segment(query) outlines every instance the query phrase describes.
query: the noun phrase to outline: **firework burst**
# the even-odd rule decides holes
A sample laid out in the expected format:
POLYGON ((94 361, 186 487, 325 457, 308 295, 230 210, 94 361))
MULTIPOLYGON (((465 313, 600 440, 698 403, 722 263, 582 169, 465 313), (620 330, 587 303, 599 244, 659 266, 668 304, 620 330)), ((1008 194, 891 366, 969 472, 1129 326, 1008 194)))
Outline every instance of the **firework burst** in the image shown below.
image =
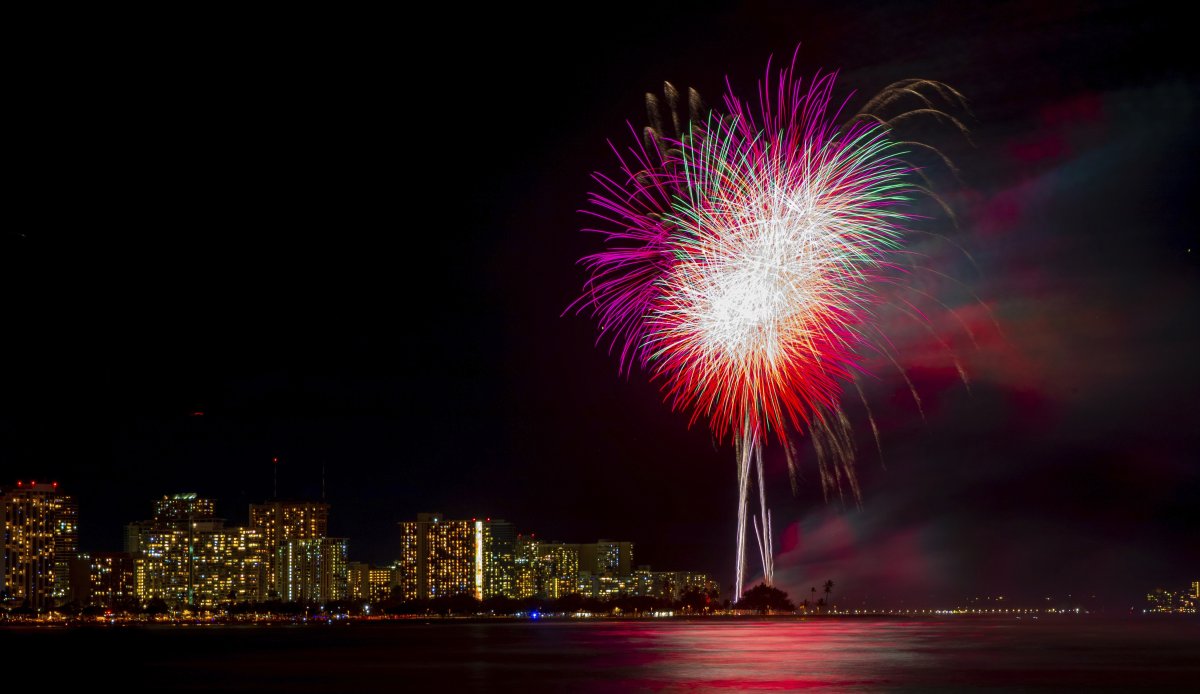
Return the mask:
POLYGON ((598 175, 591 214, 603 222, 606 250, 583 259, 591 275, 580 301, 599 318, 601 333, 619 353, 622 369, 639 363, 659 382, 671 407, 691 412, 692 422, 705 417, 718 441, 732 436, 738 461, 739 491, 735 597, 741 595, 751 474, 757 472, 761 514, 752 520, 766 582, 773 579, 773 553, 762 468, 762 447, 771 433, 783 444, 794 471, 788 431, 811 433, 826 491, 845 482, 858 494, 852 467, 853 447, 839 403, 845 384, 853 382, 877 329, 872 312, 898 268, 914 196, 928 189, 917 184, 919 173, 905 160, 911 144, 895 139, 892 125, 877 113, 909 92, 925 102, 919 110, 950 117, 928 105, 921 88, 946 89, 937 83, 914 81, 895 84, 842 125, 831 98, 835 75, 818 76, 805 86, 790 66, 759 85, 756 106, 727 93, 723 112, 704 112, 696 92, 689 92, 690 119, 682 126, 677 114, 678 93, 668 85, 666 92, 674 132, 665 134, 654 98, 649 99, 652 123, 643 141, 622 156, 619 177, 598 175))
POLYGON ((655 284, 658 292, 645 318, 649 333, 644 343, 654 376, 662 380, 673 405, 707 416, 713 431, 722 440, 731 431, 747 430, 759 437, 772 430, 782 437, 787 425, 801 430, 824 410, 836 406, 842 382, 852 376, 879 276, 902 239, 903 207, 912 192, 906 182, 909 167, 896 157, 903 152, 880 125, 859 122, 840 133, 827 110, 832 76, 815 81, 807 91, 785 71, 774 96, 765 93, 761 103, 779 103, 778 113, 766 111, 761 128, 743 104, 730 97, 728 117, 711 119, 705 130, 681 143, 682 165, 677 186, 686 195, 674 204, 673 267, 655 284))

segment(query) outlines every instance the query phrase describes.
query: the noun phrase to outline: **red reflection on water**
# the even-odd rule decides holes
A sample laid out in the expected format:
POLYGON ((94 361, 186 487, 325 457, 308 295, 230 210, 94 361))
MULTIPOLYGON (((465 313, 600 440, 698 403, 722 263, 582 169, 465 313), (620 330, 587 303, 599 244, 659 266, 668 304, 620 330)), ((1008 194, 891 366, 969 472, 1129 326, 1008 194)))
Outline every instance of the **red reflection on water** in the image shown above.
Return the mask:
MULTIPOLYGON (((622 680, 617 689, 648 689, 656 691, 791 691, 828 687, 880 685, 885 679, 871 676, 873 668, 863 662, 868 658, 878 662, 881 654, 894 649, 895 642, 886 629, 874 633, 864 630, 861 623, 809 620, 761 622, 755 621, 673 624, 638 623, 602 626, 605 641, 635 645, 636 655, 619 663, 637 668, 639 676, 622 680)), ((897 622, 893 627, 913 623, 897 622)))
POLYGON ((1149 620, 1112 622, 1101 619, 1054 619, 1030 620, 953 617, 921 620, 817 619, 598 624, 589 640, 595 647, 596 660, 579 665, 607 673, 602 690, 687 692, 710 691, 800 691, 818 688, 945 688, 957 690, 970 686, 1028 687, 1162 685, 1190 681, 1188 673, 1197 673, 1194 651, 1200 624, 1193 622, 1156 623, 1149 620), (1112 660, 1116 653, 1137 654, 1131 659, 1112 660))

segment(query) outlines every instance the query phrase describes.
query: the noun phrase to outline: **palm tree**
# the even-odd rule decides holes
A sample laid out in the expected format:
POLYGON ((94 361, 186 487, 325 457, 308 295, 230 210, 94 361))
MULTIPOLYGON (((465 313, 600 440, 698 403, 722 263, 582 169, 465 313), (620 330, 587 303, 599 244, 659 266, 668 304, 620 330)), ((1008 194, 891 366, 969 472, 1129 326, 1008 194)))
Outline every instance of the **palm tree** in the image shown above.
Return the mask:
POLYGON ((812 596, 812 602, 815 606, 816 602, 816 588, 812 586, 811 590, 812 596))
POLYGON ((831 597, 830 597, 834 586, 834 582, 830 579, 825 582, 824 587, 824 592, 826 595, 826 604, 832 607, 831 597))

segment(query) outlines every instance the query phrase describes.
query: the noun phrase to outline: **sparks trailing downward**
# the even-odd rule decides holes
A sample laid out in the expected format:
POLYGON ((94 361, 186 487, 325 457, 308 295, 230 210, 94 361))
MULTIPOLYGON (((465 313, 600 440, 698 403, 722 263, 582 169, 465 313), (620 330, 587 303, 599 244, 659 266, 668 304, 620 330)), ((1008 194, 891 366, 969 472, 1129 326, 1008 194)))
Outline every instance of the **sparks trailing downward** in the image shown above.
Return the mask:
MULTIPOLYGON (((692 421, 705 417, 718 440, 733 436, 738 461, 740 490, 735 598, 741 596, 747 504, 752 473, 757 469, 761 514, 753 523, 766 581, 772 581, 773 553, 762 471, 762 447, 771 433, 787 446, 787 432, 810 430, 829 439, 844 420, 838 404, 844 384, 852 380, 869 341, 873 309, 903 247, 910 200, 918 190, 903 142, 894 139, 887 123, 876 116, 856 117, 839 125, 840 109, 830 107, 834 75, 820 76, 805 86, 789 67, 759 87, 757 106, 726 93, 724 113, 703 113, 696 93, 689 93, 691 116, 686 126, 673 118, 674 133, 664 133, 661 124, 647 129, 645 141, 622 157, 621 177, 595 176, 601 189, 591 199, 610 246, 582 261, 592 273, 581 301, 599 317, 601 330, 619 350, 622 369, 642 364, 660 384, 673 408, 691 411, 692 421)), ((668 86, 666 94, 673 115, 679 95, 668 86)))

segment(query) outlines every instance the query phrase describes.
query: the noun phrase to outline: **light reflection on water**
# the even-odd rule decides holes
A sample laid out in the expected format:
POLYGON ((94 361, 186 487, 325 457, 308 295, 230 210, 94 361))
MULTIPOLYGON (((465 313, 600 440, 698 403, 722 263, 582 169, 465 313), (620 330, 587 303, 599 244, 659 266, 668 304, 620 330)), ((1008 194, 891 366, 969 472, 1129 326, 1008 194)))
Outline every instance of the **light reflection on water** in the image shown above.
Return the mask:
POLYGON ((472 683, 482 688, 510 683, 526 673, 528 682, 554 683, 574 691, 805 691, 825 688, 855 691, 939 688, 954 690, 975 686, 1004 689, 1051 690, 1063 687, 1112 688, 1182 685, 1200 681, 1200 623, 1195 620, 1109 620, 1074 618, 1036 620, 951 618, 939 620, 810 620, 658 622, 547 624, 521 635, 519 624, 502 645, 495 641, 494 625, 481 625, 477 636, 491 645, 471 652, 485 665, 473 671, 472 683), (507 657, 487 658, 499 648, 507 657))
POLYGON ((952 617, 924 620, 823 619, 754 621, 717 619, 590 622, 446 622, 344 625, 333 627, 247 627, 42 630, 0 629, 0 649, 34 668, 55 672, 59 685, 93 686, 95 673, 124 663, 122 680, 134 689, 205 691, 358 691, 381 684, 384 691, 730 692, 959 690, 975 687, 1004 690, 1049 691, 1065 688, 1122 690, 1152 688, 1183 690, 1200 680, 1200 620, 1193 618, 1107 620, 1091 617, 1028 620, 952 617), (62 653, 71 653, 75 668, 62 669, 62 653))
POLYGON ((927 638, 923 625, 875 625, 868 629, 861 624, 825 621, 816 623, 746 622, 708 625, 698 624, 682 629, 670 625, 658 628, 624 630, 630 641, 646 644, 646 651, 657 656, 648 661, 640 683, 650 685, 704 686, 715 689, 784 691, 822 686, 872 685, 886 683, 890 672, 900 669, 931 667, 932 655, 922 651, 921 643, 927 638))

